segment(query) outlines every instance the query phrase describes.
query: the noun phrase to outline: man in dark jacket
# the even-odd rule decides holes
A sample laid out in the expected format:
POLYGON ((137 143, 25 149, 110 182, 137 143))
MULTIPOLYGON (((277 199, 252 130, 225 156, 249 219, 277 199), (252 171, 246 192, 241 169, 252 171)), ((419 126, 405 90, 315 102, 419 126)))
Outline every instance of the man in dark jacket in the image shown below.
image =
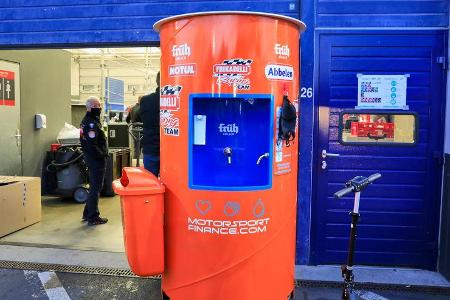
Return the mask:
POLYGON ((140 108, 140 104, 143 96, 139 96, 138 99, 138 103, 135 104, 130 110, 126 118, 126 122, 129 123, 142 122, 139 112, 140 108))
POLYGON ((142 141, 144 158, 144 168, 151 172, 156 176, 159 176, 160 164, 160 108, 160 73, 158 72, 156 79, 157 87, 155 92, 142 97, 140 104, 139 114, 143 124, 143 130, 144 136, 142 141))
MULTIPOLYGON (((138 99, 138 103, 137 103, 132 107, 131 108, 126 118, 126 121, 128 124, 133 123, 139 122, 140 124, 142 121, 140 115, 140 104, 142 100, 143 96, 139 96, 138 99)), ((136 139, 133 138, 133 158, 138 159, 139 159, 141 151, 142 151, 142 143, 138 148, 138 143, 136 139)))
POLYGON ((101 115, 101 103, 97 97, 92 96, 87 99, 86 104, 87 112, 80 125, 80 140, 86 164, 89 170, 89 193, 84 210, 82 220, 87 221, 89 226, 104 224, 109 220, 105 218, 101 218, 98 208, 99 194, 103 186, 106 164, 106 159, 108 156, 108 152, 105 135, 103 131, 100 119, 101 115))

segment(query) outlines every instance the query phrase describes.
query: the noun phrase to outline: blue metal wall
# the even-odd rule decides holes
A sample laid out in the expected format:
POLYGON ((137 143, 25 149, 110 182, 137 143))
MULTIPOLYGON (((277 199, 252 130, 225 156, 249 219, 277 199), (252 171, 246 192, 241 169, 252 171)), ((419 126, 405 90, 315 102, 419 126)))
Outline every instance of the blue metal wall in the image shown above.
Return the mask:
POLYGON ((314 156, 318 150, 315 147, 315 140, 317 133, 318 106, 317 101, 321 82, 319 82, 318 69, 319 65, 324 62, 319 61, 320 48, 317 41, 325 30, 332 28, 337 35, 356 30, 366 30, 369 35, 375 28, 387 31, 394 30, 403 30, 407 33, 414 29, 428 30, 435 29, 448 31, 449 21, 449 0, 435 1, 431 0, 392 0, 388 1, 378 0, 316 0, 312 1, 302 1, 301 18, 307 25, 308 29, 302 36, 302 51, 301 55, 302 85, 302 90, 312 89, 312 97, 305 97, 301 99, 301 118, 300 122, 301 130, 299 185, 298 225, 297 238, 297 264, 310 264, 311 242, 311 203, 316 201, 314 193, 318 188, 314 186, 313 174, 314 156))
POLYGON ((65 47, 93 45, 98 46, 103 45, 146 44, 159 41, 159 35, 152 30, 153 22, 168 16, 193 12, 227 10, 258 11, 282 14, 298 18, 298 0, 282 0, 272 1, 268 0, 240 1, 223 0, 219 1, 209 1, 205 0, 195 1, 184 0, 180 1, 169 0, 161 1, 139 0, 1 0, 0 5, 0 47, 22 47, 26 46, 55 47, 61 45, 65 47))
POLYGON ((316 0, 317 6, 317 26, 320 27, 418 27, 447 27, 449 22, 448 15, 449 0, 374 0, 370 1, 364 0, 316 0))

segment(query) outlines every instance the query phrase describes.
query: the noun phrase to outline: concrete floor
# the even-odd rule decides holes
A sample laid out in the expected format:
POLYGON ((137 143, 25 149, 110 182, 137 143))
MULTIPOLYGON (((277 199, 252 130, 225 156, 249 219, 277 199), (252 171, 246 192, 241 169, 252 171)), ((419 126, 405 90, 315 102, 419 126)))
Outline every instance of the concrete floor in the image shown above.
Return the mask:
MULTIPOLYGON (((367 266, 354 266, 354 270, 355 282, 362 283, 391 284, 406 286, 410 285, 415 286, 428 286, 443 287, 450 290, 450 282, 443 276, 436 272, 426 270, 406 268, 385 267, 367 266)), ((295 268, 295 278, 300 280, 309 281, 335 282, 342 283, 341 271, 341 267, 334 265, 311 266, 297 265, 295 268)))
MULTIPOLYGON (((56 299, 60 300, 81 299, 88 299, 109 300, 113 299, 128 300, 142 299, 151 300, 161 300, 160 280, 155 279, 108 276, 84 274, 77 274, 54 272, 44 272, 8 269, 0 269, 0 299, 5 300, 37 300, 56 299)), ((383 291, 358 291, 358 300, 450 300, 450 293, 431 293, 381 290, 383 291)), ((295 300, 332 300, 341 299, 341 289, 331 288, 297 287, 295 293, 295 300)))
POLYGON ((109 218, 108 224, 96 226, 87 226, 86 222, 81 222, 81 218, 84 205, 75 203, 72 199, 62 199, 55 197, 43 197, 42 202, 42 222, 33 225, 1 238, 0 239, 0 244, 47 247, 81 250, 90 250, 114 252, 124 252, 120 202, 119 197, 102 198, 100 199, 99 208, 101 216, 109 218))

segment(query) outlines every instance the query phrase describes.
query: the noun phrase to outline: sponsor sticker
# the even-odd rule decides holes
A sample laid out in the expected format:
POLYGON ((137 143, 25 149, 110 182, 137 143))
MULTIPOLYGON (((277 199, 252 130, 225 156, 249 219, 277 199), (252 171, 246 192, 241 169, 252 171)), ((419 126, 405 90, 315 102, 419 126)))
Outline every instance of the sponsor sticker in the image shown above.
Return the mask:
POLYGON ((233 58, 225 60, 221 63, 213 65, 213 77, 217 77, 217 85, 225 84, 235 88, 239 90, 249 90, 251 87, 250 79, 246 77, 251 73, 251 65, 253 61, 252 59, 233 58))
POLYGON ((265 217, 266 211, 264 203, 262 199, 258 199, 251 210, 252 216, 245 218, 240 217, 242 211, 240 203, 236 201, 227 201, 224 206, 222 211, 223 217, 216 219, 212 219, 208 216, 213 207, 211 201, 202 199, 195 202, 195 207, 201 216, 202 217, 187 217, 187 230, 193 232, 200 234, 229 235, 238 235, 261 234, 267 232, 270 222, 270 217, 265 217))
POLYGON ((189 64, 183 64, 169 65, 169 68, 168 73, 170 77, 179 76, 192 76, 196 75, 196 65, 195 63, 191 63, 189 64))
POLYGON ((285 58, 285 59, 289 58, 290 54, 290 50, 287 44, 284 45, 276 43, 274 47, 275 54, 280 58, 285 58))
POLYGON ((251 69, 250 65, 237 65, 221 64, 218 64, 214 65, 214 73, 217 75, 249 75, 251 70, 251 69))
POLYGON ((179 136, 180 129, 179 128, 179 118, 174 115, 171 111, 167 110, 160 110, 160 124, 163 129, 163 133, 166 135, 173 136, 179 136))
POLYGON ((160 89, 160 110, 168 110, 175 111, 179 109, 180 107, 180 93, 182 89, 182 86, 177 85, 173 86, 171 85, 167 85, 160 89))
POLYGON ((279 80, 292 81, 294 76, 294 70, 292 66, 276 64, 270 64, 265 66, 265 76, 270 80, 279 80))
POLYGON ((191 54, 191 48, 186 42, 185 44, 179 45, 173 45, 172 48, 172 55, 175 59, 176 60, 182 60, 188 58, 191 54))

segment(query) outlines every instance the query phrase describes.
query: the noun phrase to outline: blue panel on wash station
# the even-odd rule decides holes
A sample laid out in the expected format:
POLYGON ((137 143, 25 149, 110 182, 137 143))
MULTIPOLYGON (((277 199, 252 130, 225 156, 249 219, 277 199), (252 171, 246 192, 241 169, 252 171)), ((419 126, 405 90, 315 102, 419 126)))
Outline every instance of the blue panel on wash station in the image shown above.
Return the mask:
POLYGON ((199 95, 191 95, 190 100, 189 127, 189 187, 193 189, 218 190, 258 190, 271 188, 272 182, 273 116, 273 99, 271 95, 238 95, 238 97, 229 97, 222 95, 216 98, 199 95))

